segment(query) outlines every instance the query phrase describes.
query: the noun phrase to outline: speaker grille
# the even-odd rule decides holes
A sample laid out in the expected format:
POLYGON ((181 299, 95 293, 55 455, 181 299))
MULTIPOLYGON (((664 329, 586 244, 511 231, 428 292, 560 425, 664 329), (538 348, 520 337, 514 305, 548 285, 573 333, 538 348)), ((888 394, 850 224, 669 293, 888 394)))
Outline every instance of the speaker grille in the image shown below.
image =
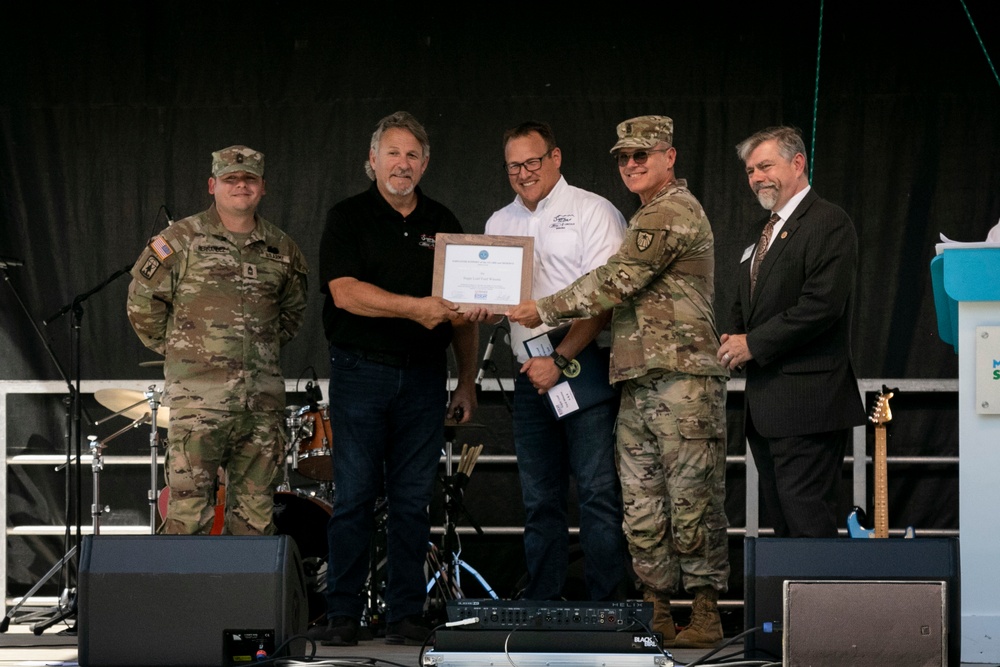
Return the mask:
POLYGON ((905 665, 909 667, 943 667, 947 665, 947 585, 940 581, 789 581, 784 584, 784 636, 783 645, 786 667, 803 667, 846 663, 855 667, 886 667, 892 665, 905 665))

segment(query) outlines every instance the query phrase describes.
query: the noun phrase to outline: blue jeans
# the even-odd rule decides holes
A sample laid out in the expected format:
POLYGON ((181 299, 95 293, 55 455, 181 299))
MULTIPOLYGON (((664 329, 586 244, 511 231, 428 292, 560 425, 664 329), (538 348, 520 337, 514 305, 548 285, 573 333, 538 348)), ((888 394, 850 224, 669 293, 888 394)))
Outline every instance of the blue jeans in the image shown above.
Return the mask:
POLYGON ((387 622, 394 622, 423 611, 426 595, 424 565, 430 533, 428 510, 444 437, 443 432, 446 407, 446 369, 444 352, 427 363, 398 368, 362 359, 356 354, 331 346, 330 415, 334 441, 333 452, 335 503, 328 526, 329 556, 326 615, 360 618, 364 605, 363 589, 369 569, 369 551, 373 531, 376 499, 384 495, 388 501, 387 546, 387 622))
POLYGON ((595 601, 614 598, 624 577, 627 560, 624 538, 621 493, 615 462, 614 431, 619 402, 612 400, 578 412, 559 421, 552 414, 547 396, 539 395, 525 375, 518 375, 515 381, 514 406, 514 436, 523 500, 526 512, 524 539, 529 582, 522 596, 527 599, 546 600, 558 599, 564 586, 568 564, 567 497, 571 473, 576 480, 580 509, 580 542, 584 555, 584 575, 589 597, 595 601))

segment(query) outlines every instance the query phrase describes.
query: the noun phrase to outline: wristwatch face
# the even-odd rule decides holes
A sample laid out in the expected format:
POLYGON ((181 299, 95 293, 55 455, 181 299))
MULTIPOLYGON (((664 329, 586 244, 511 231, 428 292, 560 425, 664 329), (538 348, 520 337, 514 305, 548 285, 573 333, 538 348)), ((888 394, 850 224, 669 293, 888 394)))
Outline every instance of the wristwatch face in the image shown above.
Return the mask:
POLYGON ((561 370, 565 370, 568 366, 570 361, 557 352, 553 351, 550 356, 552 357, 557 368, 561 370))

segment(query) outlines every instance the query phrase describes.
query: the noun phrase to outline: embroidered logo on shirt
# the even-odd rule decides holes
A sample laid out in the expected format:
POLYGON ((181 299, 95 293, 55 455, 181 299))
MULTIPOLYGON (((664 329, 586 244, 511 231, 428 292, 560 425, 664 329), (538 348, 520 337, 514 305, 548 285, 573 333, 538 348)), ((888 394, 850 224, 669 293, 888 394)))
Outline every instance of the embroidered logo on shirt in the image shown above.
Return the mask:
POLYGON ((556 214, 549 223, 549 229, 558 230, 562 230, 575 225, 574 214, 556 214))
POLYGON ((140 275, 147 279, 151 279, 161 265, 161 262, 155 257, 150 256, 145 262, 140 270, 140 275))
POLYGON ((150 247, 161 261, 165 260, 168 257, 173 254, 173 250, 167 241, 161 236, 157 236, 150 242, 150 247))
POLYGON ((421 234, 419 239, 418 244, 421 247, 433 249, 436 247, 436 240, 434 236, 425 234, 421 234))
POLYGON ((636 246, 639 251, 644 251, 649 248, 653 240, 653 234, 645 231, 638 231, 636 238, 636 246))

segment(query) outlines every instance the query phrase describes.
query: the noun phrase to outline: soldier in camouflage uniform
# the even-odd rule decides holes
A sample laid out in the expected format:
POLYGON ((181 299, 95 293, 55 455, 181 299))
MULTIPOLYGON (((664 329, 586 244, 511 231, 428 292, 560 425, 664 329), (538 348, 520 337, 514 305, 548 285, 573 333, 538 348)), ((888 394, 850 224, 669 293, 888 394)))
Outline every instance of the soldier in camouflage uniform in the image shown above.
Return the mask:
POLYGON ((170 493, 168 511, 160 532, 174 534, 208 534, 213 521, 217 470, 224 469, 227 477, 226 532, 232 534, 273 534, 272 497, 284 452, 282 421, 285 398, 278 349, 295 335, 304 318, 307 264, 292 238, 255 213, 264 191, 264 154, 243 146, 234 146, 212 154, 212 173, 207 186, 215 201, 208 210, 176 222, 151 241, 134 266, 128 297, 128 318, 144 345, 165 356, 165 387, 163 403, 171 408, 165 474, 170 493))
POLYGON ((528 326, 558 323, 566 318, 591 317, 613 308, 610 381, 622 383, 623 394, 618 420, 617 453, 625 507, 625 532, 646 600, 654 602, 654 629, 663 634, 666 646, 710 647, 723 638, 717 603, 719 592, 727 590, 729 570, 724 502, 726 450, 725 405, 727 371, 715 360, 718 343, 713 307, 714 283, 714 240, 706 213, 683 181, 674 177, 673 122, 664 116, 644 116, 620 123, 617 128, 618 142, 612 147, 625 185, 640 197, 641 206, 630 220, 621 249, 604 264, 553 295, 518 305, 508 313, 510 319, 528 326), (670 612, 670 595, 681 587, 695 595, 691 625, 677 634, 670 612))

